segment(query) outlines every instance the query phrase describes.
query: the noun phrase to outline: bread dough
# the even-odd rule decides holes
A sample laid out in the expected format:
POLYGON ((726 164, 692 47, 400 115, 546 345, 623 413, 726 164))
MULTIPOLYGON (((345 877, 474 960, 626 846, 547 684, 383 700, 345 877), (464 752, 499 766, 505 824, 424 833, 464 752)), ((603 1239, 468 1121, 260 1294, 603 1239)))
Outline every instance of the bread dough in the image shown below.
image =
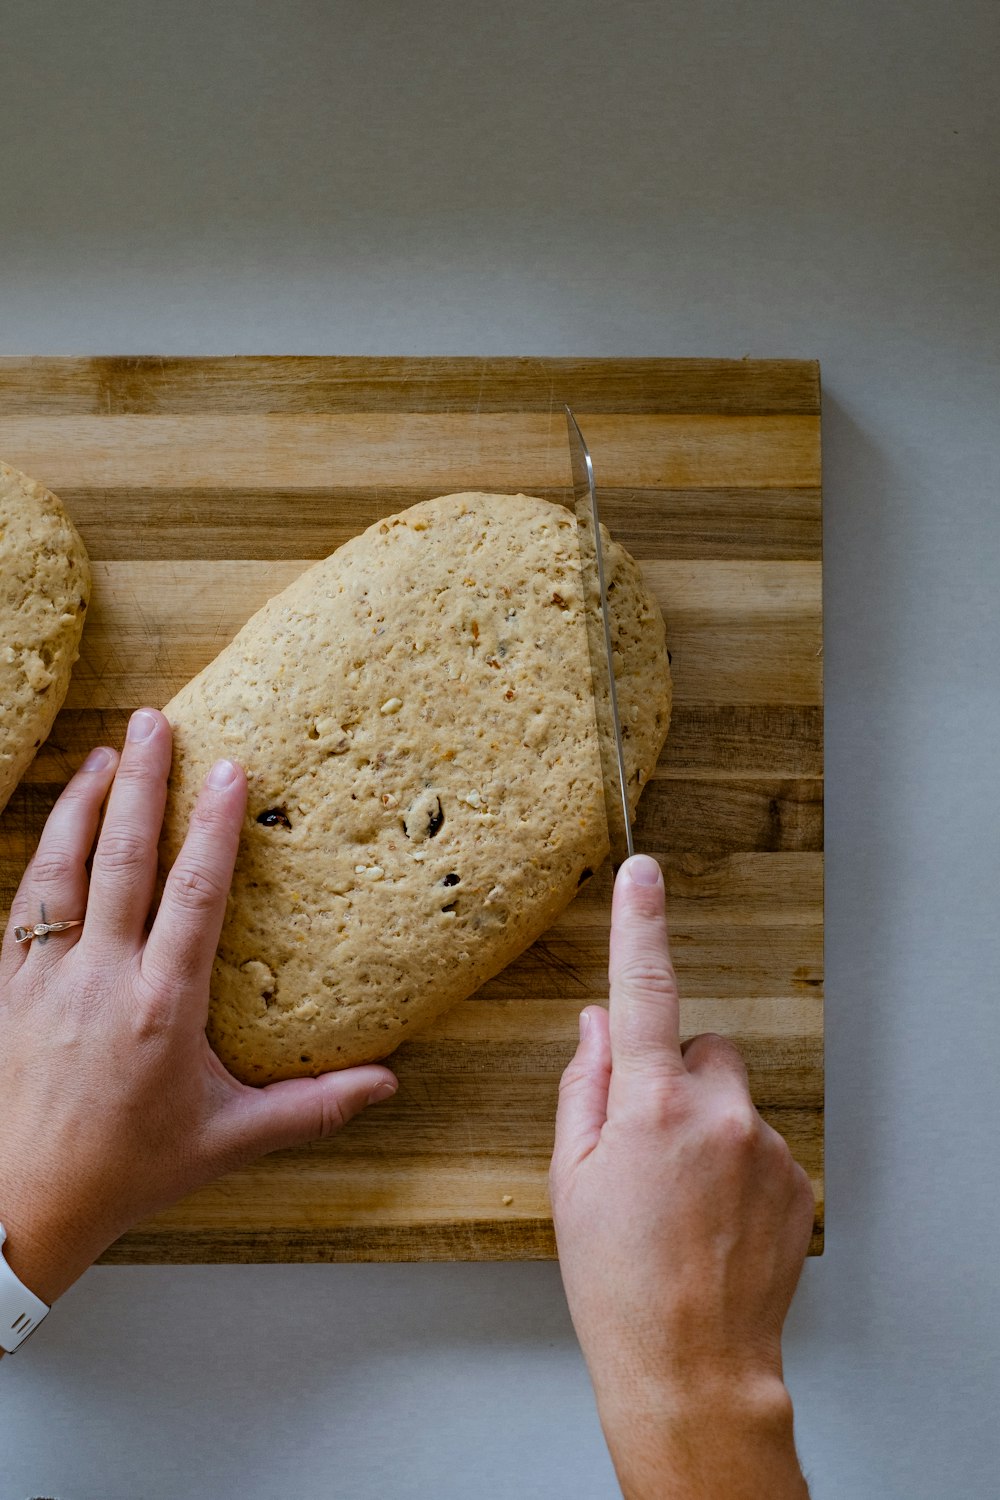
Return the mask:
POLYGON ((84 544, 56 496, 35 480, 0 461, 0 811, 4 807, 50 730, 68 689, 73 664, 77 660, 85 613, 90 600, 91 574, 84 544))
MULTIPOLYGON (((166 706, 176 744, 162 850, 164 870, 179 850, 200 784, 215 758, 228 755, 246 767, 249 804, 212 983, 209 1038, 225 1065, 243 1081, 259 1083, 381 1058, 509 963, 552 923, 608 849, 574 515, 564 507, 533 497, 471 493, 432 499, 377 523, 305 573, 250 620, 231 644, 166 706)), ((606 536, 616 665, 632 810, 665 742, 670 712, 670 681, 662 618, 632 557, 606 536)))

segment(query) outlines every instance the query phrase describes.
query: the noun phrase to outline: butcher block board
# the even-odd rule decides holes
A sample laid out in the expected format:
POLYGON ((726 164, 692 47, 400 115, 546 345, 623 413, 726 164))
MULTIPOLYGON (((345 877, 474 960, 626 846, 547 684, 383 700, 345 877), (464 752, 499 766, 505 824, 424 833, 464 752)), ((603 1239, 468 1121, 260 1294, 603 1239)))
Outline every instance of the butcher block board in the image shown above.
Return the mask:
MULTIPOLYGON (((818 1201, 812 1251, 823 1246, 822 842, 823 838, 820 415, 818 366, 788 361, 311 358, 0 360, 0 455, 58 492, 82 533, 94 567, 94 598, 66 706, 0 822, 0 900, 6 909, 59 789, 95 742, 121 743, 130 709, 164 702, 214 656, 267 598, 375 519, 430 496, 463 489, 518 490, 566 500, 570 480, 563 403, 574 406, 591 449, 607 525, 640 562, 666 617, 675 686, 673 726, 661 761, 641 803, 635 843, 663 863, 686 1035, 709 1029, 733 1037, 746 1059, 755 1101, 809 1172, 818 1201)), ((558 1076, 574 1050, 580 1007, 607 998, 608 878, 605 871, 521 959, 395 1056, 400 1092, 326 1143, 272 1156, 207 1187, 134 1229, 107 1252, 108 1262, 540 1258, 555 1253, 546 1189, 558 1076)))

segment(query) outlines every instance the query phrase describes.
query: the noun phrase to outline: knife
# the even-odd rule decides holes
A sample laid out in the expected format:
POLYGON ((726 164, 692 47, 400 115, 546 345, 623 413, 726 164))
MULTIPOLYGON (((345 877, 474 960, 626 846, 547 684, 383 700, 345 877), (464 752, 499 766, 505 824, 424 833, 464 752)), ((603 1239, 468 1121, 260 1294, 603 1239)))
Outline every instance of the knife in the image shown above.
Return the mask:
POLYGON ((593 466, 588 448, 570 406, 565 406, 584 597, 586 623, 610 849, 613 871, 634 851, 628 799, 622 735, 612 657, 612 639, 608 607, 607 581, 593 466))

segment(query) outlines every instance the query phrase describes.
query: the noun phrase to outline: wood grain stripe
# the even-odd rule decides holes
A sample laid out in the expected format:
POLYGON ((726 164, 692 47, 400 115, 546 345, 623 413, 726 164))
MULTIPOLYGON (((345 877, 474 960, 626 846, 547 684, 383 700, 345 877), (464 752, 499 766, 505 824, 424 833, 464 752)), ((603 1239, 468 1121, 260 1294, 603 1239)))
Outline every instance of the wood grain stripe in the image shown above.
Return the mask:
MULTIPOLYGON (((144 1225, 126 1235, 99 1258, 99 1264, 162 1264, 282 1262, 286 1263, 425 1262, 521 1260, 552 1260, 557 1255, 550 1214, 533 1218, 519 1216, 507 1221, 495 1217, 473 1224, 463 1219, 451 1225, 435 1224, 432 1234, 423 1225, 366 1229, 351 1224, 291 1231, 248 1231, 233 1223, 218 1231, 206 1231, 192 1227, 190 1222, 144 1225)), ((812 1181, 817 1198, 816 1219, 808 1254, 821 1255, 824 1241, 821 1189, 818 1177, 812 1181)))
MULTIPOLYGON (((823 774, 823 714, 819 704, 724 703, 682 702, 674 704, 667 747, 655 774, 658 779, 680 775, 726 779, 767 774, 782 777, 815 777, 823 774)), ((29 784, 58 786, 65 782, 95 744, 122 745, 129 715, 129 707, 101 709, 64 709, 23 779, 29 784)))
MULTIPOLYGON (((60 497, 70 512, 93 560, 174 559, 316 559, 324 557, 376 521, 436 495, 437 487, 427 484, 308 488, 204 487, 112 487, 61 486, 60 497)), ((626 489, 601 486, 601 514, 615 538, 637 559, 819 560, 821 553, 820 493, 817 489, 683 488, 626 489)), ((567 503, 566 487, 537 486, 533 492, 556 503, 567 503)))
MULTIPOLYGON (((671 948, 683 995, 692 1000, 721 995, 737 1003, 741 998, 762 999, 788 992, 819 994, 823 977, 823 936, 819 924, 773 924, 764 917, 756 924, 710 926, 705 921, 684 929, 682 915, 671 907, 671 948)), ((607 997, 607 924, 603 921, 588 932, 574 932, 572 942, 554 931, 547 934, 479 992, 485 1000, 516 999, 527 993, 553 995, 583 1004, 607 997)))
MULTIPOLYGON (((162 703, 219 653, 253 612, 300 574, 309 563, 299 561, 109 562, 94 565, 94 595, 78 663, 66 703, 70 709, 121 710, 141 702, 162 703)), ((711 699, 721 703, 820 704, 822 696, 821 624, 817 609, 821 579, 819 563, 646 562, 642 569, 665 613, 673 664, 676 703, 711 699)))
MULTIPOLYGON (((765 850, 786 853, 819 852, 822 848, 822 782, 817 778, 742 778, 735 781, 697 779, 689 782, 679 778, 653 780, 644 793, 635 827, 636 846, 660 858, 681 858, 689 852, 702 859, 720 860, 735 853, 765 850)), ((0 868, 0 884, 13 878, 19 858, 26 857, 22 829, 39 831, 63 785, 28 782, 23 783, 12 797, 0 826, 0 860, 6 855, 11 869, 0 868)))
MULTIPOLYGON (((41 417, 0 415, 0 452, 8 462, 37 477, 58 493, 65 485, 171 487, 368 485, 410 483, 437 488, 439 493, 469 489, 530 490, 569 484, 568 448, 561 414, 422 414, 377 412, 357 415, 41 417)), ((599 484, 613 487, 815 487, 819 484, 818 417, 799 415, 597 415, 590 415, 585 426, 599 484)))
MULTIPOLYGON (((818 778, 741 778, 730 782, 723 778, 686 780, 679 777, 656 778, 645 790, 635 828, 635 839, 642 848, 660 858, 690 854, 716 861, 737 852, 769 850, 775 852, 818 852, 822 847, 822 781, 818 778)), ((4 848, 8 834, 20 818, 33 827, 39 818, 44 821, 63 784, 49 785, 28 780, 18 789, 0 833, 0 849, 4 848)))
MULTIPOLYGON (((114 615, 116 628, 127 625, 141 606, 143 624, 166 626, 178 617, 195 626, 208 622, 228 639, 267 600, 295 580, 312 562, 307 559, 263 561, 249 559, 177 562, 170 560, 99 562, 94 566, 94 598, 86 629, 96 631, 114 615)), ((668 619, 682 622, 701 616, 720 622, 758 616, 786 623, 814 613, 820 601, 821 569, 818 563, 779 561, 649 561, 642 563, 642 572, 668 619)))
MULTIPOLYGON (((540 1139, 534 1151, 526 1150, 515 1136, 507 1153, 500 1148, 472 1157, 472 1165, 448 1167, 448 1156, 426 1151, 427 1133, 407 1120, 406 1139, 420 1139, 423 1149, 382 1160, 373 1137, 362 1139, 374 1122, 363 1117, 333 1142, 294 1153, 279 1153, 207 1187, 128 1233, 101 1258, 107 1263, 217 1260, 488 1259, 507 1256, 549 1258, 555 1254, 545 1180, 550 1138, 540 1139), (327 1210, 319 1221, 296 1188, 300 1170, 308 1171, 327 1210), (431 1178, 446 1187, 439 1202, 428 1202, 419 1185, 431 1178), (444 1204, 460 1201, 466 1209, 461 1218, 449 1216, 444 1204)), ((811 1251, 821 1251, 823 1238, 822 1115, 818 1110, 764 1109, 765 1119, 783 1134, 810 1175, 817 1204, 811 1251)), ((388 1115, 405 1109, 401 1096, 382 1109, 383 1133, 388 1115)), ((529 1120, 537 1121, 537 1106, 533 1101, 529 1120)), ((432 1105, 427 1127, 434 1128, 432 1105)), ((552 1119, 551 1093, 546 1118, 552 1119)))
MULTIPOLYGON (((257 1228, 261 1233, 315 1227, 316 1221, 304 1207, 296 1182, 296 1165, 306 1163, 328 1206, 321 1223, 332 1230, 346 1220, 358 1226, 452 1223, 451 1203, 462 1202, 472 1224, 494 1217, 514 1222, 520 1217, 543 1217, 549 1210, 545 1163, 523 1151, 478 1158, 474 1171, 445 1155, 414 1152, 393 1158, 368 1160, 353 1155, 341 1148, 277 1155, 192 1194, 186 1201, 146 1222, 165 1228, 174 1220, 193 1217, 207 1230, 232 1227, 257 1228), (428 1171, 441 1183, 442 1192, 430 1201, 421 1189, 428 1171), (502 1204, 508 1194, 513 1202, 502 1204)), ((813 1124, 811 1112, 789 1111, 789 1125, 813 1124)), ((550 1096, 548 1119, 554 1118, 554 1100, 550 1096)), ((383 1119, 396 1106, 385 1105, 383 1119)))
POLYGON ((819 367, 814 361, 665 359, 632 360, 471 357, 440 358, 366 357, 301 357, 0 359, 0 408, 12 415, 80 415, 333 412, 550 411, 569 403, 579 412, 682 413, 819 413, 819 367))

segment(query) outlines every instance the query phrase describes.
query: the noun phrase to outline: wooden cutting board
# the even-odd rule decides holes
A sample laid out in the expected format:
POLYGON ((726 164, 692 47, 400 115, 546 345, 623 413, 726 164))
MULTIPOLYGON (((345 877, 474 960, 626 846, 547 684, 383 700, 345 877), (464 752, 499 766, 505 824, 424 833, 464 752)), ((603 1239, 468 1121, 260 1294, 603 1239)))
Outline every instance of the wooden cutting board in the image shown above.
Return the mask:
MULTIPOLYGON (((75 518, 95 566, 95 595, 67 704, 0 824, 0 902, 6 908, 59 789, 93 743, 121 741, 131 708, 162 703, 221 649, 251 613, 306 566, 379 517, 429 496, 462 489, 517 490, 564 499, 570 476, 562 404, 572 403, 591 447, 607 525, 640 561, 666 616, 675 683, 675 711, 666 750, 642 801, 635 842, 663 862, 686 1034, 709 1029, 731 1036, 745 1053, 756 1103, 809 1171, 818 1199, 813 1251, 821 1249, 823 1216, 822 840, 823 831, 820 420, 818 366, 808 361, 242 358, 0 360, 0 456, 54 488, 75 518)), ((395 1057, 400 1093, 329 1142, 270 1157, 209 1187, 134 1229, 106 1254, 114 1262, 524 1258, 554 1253, 545 1185, 558 1076, 574 1050, 580 1006, 606 996, 608 882, 594 880, 551 931, 512 966, 395 1057)))

